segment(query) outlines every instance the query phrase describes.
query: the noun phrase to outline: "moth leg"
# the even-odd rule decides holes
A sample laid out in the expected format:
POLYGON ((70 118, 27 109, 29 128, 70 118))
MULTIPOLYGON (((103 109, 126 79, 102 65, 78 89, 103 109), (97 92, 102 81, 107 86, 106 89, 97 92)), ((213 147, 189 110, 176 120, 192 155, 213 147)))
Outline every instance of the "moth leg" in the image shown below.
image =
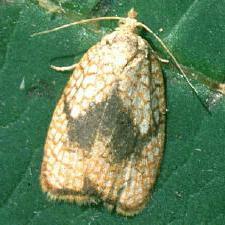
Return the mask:
POLYGON ((168 64, 170 61, 167 59, 160 57, 159 54, 152 49, 151 50, 151 54, 152 52, 151 57, 152 58, 153 58, 157 60, 162 63, 168 64))
POLYGON ((77 65, 78 64, 74 64, 70 66, 60 67, 52 65, 50 67, 55 70, 58 71, 63 71, 61 72, 66 71, 70 71, 74 70, 77 65))
POLYGON ((161 58, 160 56, 156 55, 157 59, 161 62, 167 64, 170 62, 168 59, 161 58))

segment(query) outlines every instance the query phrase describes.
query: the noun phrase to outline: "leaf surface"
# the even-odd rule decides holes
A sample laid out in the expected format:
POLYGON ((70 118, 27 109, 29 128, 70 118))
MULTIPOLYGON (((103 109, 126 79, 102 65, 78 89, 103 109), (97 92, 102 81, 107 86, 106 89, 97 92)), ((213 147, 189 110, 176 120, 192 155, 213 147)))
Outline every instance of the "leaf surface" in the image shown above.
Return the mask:
MULTIPOLYGON (((32 33, 52 28, 68 22, 66 18, 62 15, 53 16, 35 4, 28 2, 21 4, 0 4, 0 27, 3 28, 0 33, 0 113, 0 169, 1 173, 0 184, 0 224, 9 225, 35 225, 116 224, 151 224, 155 225, 200 224, 223 224, 225 219, 225 150, 225 125, 224 121, 225 105, 225 98, 220 98, 211 108, 211 113, 207 112, 202 106, 187 84, 171 66, 164 67, 164 73, 166 81, 167 115, 166 146, 159 177, 151 199, 142 213, 132 218, 125 218, 109 212, 101 205, 81 207, 74 204, 48 201, 46 195, 41 192, 39 182, 39 174, 46 134, 54 108, 69 77, 68 73, 58 73, 50 69, 50 64, 59 65, 71 65, 74 61, 78 61, 85 51, 101 39, 104 34, 115 28, 116 24, 112 22, 106 22, 83 26, 77 26, 46 35, 30 38, 32 33)), ((151 27, 167 44, 182 64, 219 81, 223 81, 225 72, 225 38, 224 1, 204 0, 166 1, 160 0, 136 1, 107 0, 103 1, 82 1, 80 8, 63 6, 67 12, 71 10, 77 10, 74 14, 80 13, 80 17, 85 18, 97 15, 116 15, 125 16, 128 10, 133 7, 138 11, 140 21, 151 27), (159 28, 163 28, 163 32, 159 32, 159 28)), ((203 99, 214 94, 199 82, 194 82, 203 99)), ((140 32, 149 41, 155 43, 147 33, 140 32)), ((155 50, 160 46, 156 45, 155 50)))

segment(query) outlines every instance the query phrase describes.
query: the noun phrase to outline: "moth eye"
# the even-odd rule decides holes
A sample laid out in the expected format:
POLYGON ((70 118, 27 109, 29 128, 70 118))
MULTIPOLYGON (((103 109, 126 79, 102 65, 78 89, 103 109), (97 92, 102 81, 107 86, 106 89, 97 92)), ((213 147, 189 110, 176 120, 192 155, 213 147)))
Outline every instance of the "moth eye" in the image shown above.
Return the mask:
POLYGON ((120 20, 119 23, 119 25, 124 25, 125 23, 125 21, 124 20, 120 20))

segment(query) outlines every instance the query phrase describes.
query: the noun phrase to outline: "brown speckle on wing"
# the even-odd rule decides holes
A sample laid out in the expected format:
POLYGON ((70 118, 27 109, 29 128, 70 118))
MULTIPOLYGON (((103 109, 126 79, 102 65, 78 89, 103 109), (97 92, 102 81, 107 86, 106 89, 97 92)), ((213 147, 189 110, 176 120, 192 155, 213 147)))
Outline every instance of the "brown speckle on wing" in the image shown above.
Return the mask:
POLYGON ((150 52, 148 43, 131 30, 123 28, 117 30, 106 36, 86 53, 76 67, 55 109, 47 136, 41 174, 41 184, 44 192, 54 199, 61 199, 78 203, 95 202, 101 199, 109 209, 115 209, 118 213, 128 216, 136 214, 143 209, 149 197, 157 175, 163 150, 164 139, 165 111, 164 85, 160 66, 156 57, 150 52))

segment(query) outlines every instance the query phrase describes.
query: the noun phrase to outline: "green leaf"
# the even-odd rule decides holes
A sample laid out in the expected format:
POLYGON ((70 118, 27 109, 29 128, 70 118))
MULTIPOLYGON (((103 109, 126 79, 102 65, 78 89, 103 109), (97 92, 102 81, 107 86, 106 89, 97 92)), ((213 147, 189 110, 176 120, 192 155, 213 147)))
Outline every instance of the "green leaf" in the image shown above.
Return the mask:
MULTIPOLYGON (((159 176, 150 201, 142 213, 132 218, 126 218, 119 216, 114 213, 110 214, 102 205, 81 207, 74 204, 48 201, 46 195, 41 192, 39 182, 39 174, 46 134, 53 110, 69 77, 66 73, 57 73, 49 68, 50 64, 59 65, 71 65, 74 61, 78 61, 85 51, 101 39, 103 35, 116 27, 114 22, 103 22, 98 26, 94 25, 76 26, 53 33, 31 38, 31 34, 58 26, 67 22, 67 17, 62 14, 52 15, 37 5, 28 2, 23 4, 0 4, 0 11, 0 123, 0 169, 1 173, 0 182, 0 224, 9 225, 32 225, 119 224, 138 224, 169 225, 186 224, 190 225, 203 224, 224 224, 225 218, 225 141, 225 125, 224 121, 225 105, 225 99, 222 97, 212 105, 210 113, 202 106, 187 84, 170 66, 164 67, 164 72, 166 83, 167 112, 166 147, 159 176)), ((135 1, 105 0, 103 1, 82 1, 79 12, 81 18, 90 17, 96 15, 118 15, 125 16, 128 10, 133 7, 138 11, 140 20, 161 36, 182 64, 219 81, 223 81, 225 72, 225 38, 225 4, 223 0, 214 1, 210 0, 200 1, 187 0, 183 1, 143 0, 135 1), (158 31, 163 27, 163 33, 158 31)), ((193 82, 204 100, 209 96, 215 95, 199 82, 193 82)), ((142 32, 143 37, 155 45, 155 50, 162 51, 149 34, 142 32)), ((69 1, 64 1, 64 8, 69 1)), ((68 6, 67 12, 72 9, 68 6)))

